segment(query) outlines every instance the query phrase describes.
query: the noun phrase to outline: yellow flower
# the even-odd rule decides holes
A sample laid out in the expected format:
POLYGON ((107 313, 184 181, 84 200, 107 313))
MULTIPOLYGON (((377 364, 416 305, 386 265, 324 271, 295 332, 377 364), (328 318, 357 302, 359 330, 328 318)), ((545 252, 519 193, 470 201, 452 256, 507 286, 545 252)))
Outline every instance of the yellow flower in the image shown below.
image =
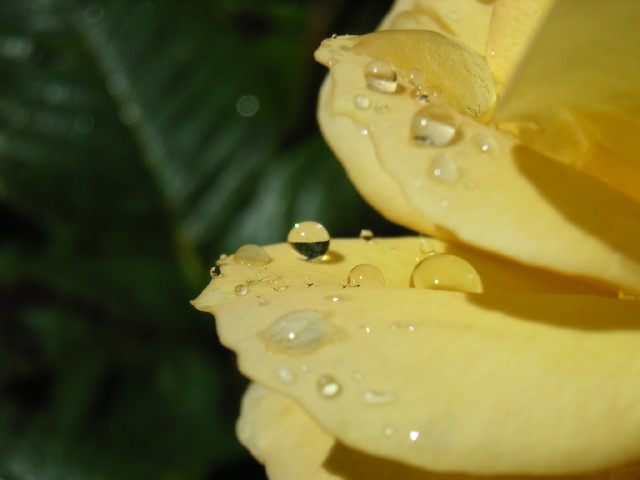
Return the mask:
POLYGON ((479 478, 634 479, 640 477, 640 306, 633 296, 640 294, 640 182, 638 164, 640 113, 640 41, 637 31, 640 3, 626 0, 504 1, 398 0, 382 25, 383 31, 359 37, 335 37, 324 42, 315 56, 331 70, 320 96, 319 115, 322 131, 362 195, 388 218, 435 238, 330 240, 316 223, 296 226, 289 240, 307 259, 296 256, 289 245, 245 246, 212 270, 212 282, 194 302, 196 308, 214 313, 221 342, 237 352, 240 370, 255 382, 245 396, 237 433, 274 479, 389 479, 442 480, 479 478))

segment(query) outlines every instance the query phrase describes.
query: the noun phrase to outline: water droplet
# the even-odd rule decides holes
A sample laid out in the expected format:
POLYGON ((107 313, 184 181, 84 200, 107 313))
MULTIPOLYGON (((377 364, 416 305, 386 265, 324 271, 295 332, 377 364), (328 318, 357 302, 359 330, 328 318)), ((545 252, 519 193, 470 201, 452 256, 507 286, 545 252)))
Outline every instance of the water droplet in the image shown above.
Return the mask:
POLYGON ((367 136, 369 133, 368 129, 364 128, 360 130, 360 134, 364 136, 367 136))
POLYGON ((310 277, 305 277, 305 283, 307 287, 313 287, 315 286, 314 282, 310 279, 308 278, 310 277))
POLYGON ((361 396, 362 401, 366 404, 375 406, 378 405, 382 405, 391 402, 394 398, 393 394, 388 392, 371 390, 366 390, 368 391, 363 392, 361 396))
POLYGON ((282 278, 278 277, 272 279, 270 283, 273 290, 276 291, 281 291, 286 290, 287 286, 285 282, 282 278))
POLYGON ((453 158, 448 154, 444 154, 434 157, 430 166, 430 175, 437 181, 444 184, 451 184, 457 181, 460 176, 460 172, 453 158))
POLYGON ((234 255, 234 262, 251 266, 261 266, 270 262, 271 258, 263 248, 257 245, 251 244, 247 244, 239 248, 234 255))
POLYGON ((361 264, 351 269, 348 276, 348 285, 351 287, 371 287, 369 286, 383 287, 385 283, 384 277, 381 271, 373 265, 367 264, 361 264))
POLYGON ((437 253, 437 243, 434 239, 430 238, 421 238, 420 243, 419 251, 426 255, 432 255, 437 253))
POLYGON ((416 87, 420 87, 426 84, 426 78, 424 74, 421 70, 417 69, 413 69, 408 72, 408 79, 410 84, 416 87))
POLYGON ((234 294, 237 296, 244 296, 247 294, 248 290, 247 286, 244 284, 239 284, 234 287, 234 294))
POLYGON ((411 442, 413 442, 417 441, 420 435, 420 432, 416 430, 411 430, 409 433, 409 438, 411 442))
POLYGON ((393 65, 388 62, 381 60, 374 60, 366 65, 364 69, 364 74, 367 86, 371 90, 383 93, 392 93, 396 91, 397 87, 397 76, 393 65))
POLYGON ((330 238, 328 231, 319 223, 311 221, 303 221, 305 222, 296 223, 289 233, 287 240, 292 249, 306 260, 309 260, 324 256, 329 248, 330 238))
POLYGON ((460 257, 450 254, 440 254, 426 257, 414 268, 412 275, 412 283, 414 287, 421 288, 439 290, 446 290, 473 293, 483 293, 483 286, 479 275, 472 265, 460 257))
POLYGON ((326 398, 333 398, 337 396, 341 393, 342 387, 334 377, 330 375, 323 375, 318 378, 317 384, 317 388, 320 395, 326 398))
POLYGON ((362 229, 359 234, 359 238, 368 242, 372 241, 374 237, 374 235, 372 231, 368 229, 362 229))
POLYGON ((430 101, 428 92, 421 87, 416 87, 411 90, 410 90, 409 94, 410 98, 418 102, 428 104, 430 101))
POLYGON ((472 137, 472 141, 475 146, 483 153, 491 153, 495 154, 497 149, 497 143, 494 137, 487 133, 483 132, 479 132, 472 137))
POLYGON ((365 95, 355 95, 353 101, 354 105, 357 109, 364 110, 368 109, 370 106, 370 98, 365 95))
POLYGON ((636 300, 636 297, 631 293, 623 289, 619 289, 618 294, 618 298, 622 300, 636 300))
POLYGON ((221 270, 219 266, 217 265, 216 265, 212 267, 211 266, 210 273, 211 278, 216 278, 220 276, 221 274, 221 270))
POLYGON ((296 375, 291 369, 286 366, 281 366, 277 368, 276 374, 279 380, 283 383, 288 384, 293 384, 296 380, 296 375))
POLYGON ((394 322, 390 325, 390 329, 393 331, 405 331, 410 333, 415 331, 415 326, 412 324, 401 321, 396 321, 398 322, 394 322))
POLYGON ((360 326, 364 332, 365 333, 369 334, 372 333, 373 330, 371 326, 367 325, 360 326))
POLYGON ((307 309, 291 312, 277 319, 260 334, 262 340, 265 341, 268 347, 274 349, 290 353, 303 353, 314 349, 328 341, 334 330, 321 313, 315 310, 307 309))
POLYGON ((340 295, 330 295, 324 298, 332 303, 337 303, 346 300, 347 297, 340 295))
POLYGON ((415 114, 411 122, 410 130, 411 138, 418 144, 438 147, 450 144, 453 140, 456 134, 456 129, 457 123, 455 117, 448 112, 433 106, 429 106, 421 109, 415 114))

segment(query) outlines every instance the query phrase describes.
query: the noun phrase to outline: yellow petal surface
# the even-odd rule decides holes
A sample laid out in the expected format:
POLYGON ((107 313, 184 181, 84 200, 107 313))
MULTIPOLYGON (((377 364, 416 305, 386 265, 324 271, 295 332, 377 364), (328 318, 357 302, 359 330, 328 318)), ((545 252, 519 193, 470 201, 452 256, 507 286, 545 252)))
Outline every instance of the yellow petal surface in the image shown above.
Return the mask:
MULTIPOLYGON (((269 477, 273 480, 366 480, 371 479, 384 480, 525 480, 535 478, 530 476, 509 476, 491 477, 428 471, 357 451, 338 442, 315 423, 298 404, 286 397, 275 393, 257 384, 251 384, 244 396, 237 431, 241 441, 266 468, 269 477)), ((599 474, 571 476, 546 476, 545 480, 634 480, 639 472, 637 467, 599 474)))
MULTIPOLYGON (((514 58, 507 61, 513 70, 496 112, 496 121, 520 133, 523 143, 540 152, 574 166, 599 178, 639 201, 638 185, 640 181, 639 157, 640 141, 637 132, 640 119, 640 31, 637 27, 640 16, 640 2, 617 0, 603 2, 596 0, 554 1, 536 34, 528 38, 527 48, 522 48, 516 67, 514 58)), ((505 17, 518 26, 511 26, 508 21, 492 23, 492 36, 497 46, 508 49, 510 34, 524 24, 516 12, 536 3, 506 1, 509 7, 502 10, 505 17)), ((489 55, 488 62, 495 74, 498 67, 489 55)))
MULTIPOLYGON (((284 244, 266 248, 272 262, 256 268, 231 261, 220 266, 221 273, 194 302, 197 308, 214 313, 221 341, 238 353, 239 368, 252 379, 295 400, 331 435, 351 448, 425 469, 486 474, 573 474, 606 469, 638 459, 640 426, 640 308, 638 303, 593 295, 507 294, 511 281, 499 289, 491 258, 456 250, 481 273, 485 294, 467 295, 455 292, 407 288, 417 249, 426 250, 420 239, 333 241, 329 257, 323 263, 297 260, 284 244), (352 267, 364 263, 377 266, 384 275, 386 287, 367 286, 342 288, 352 267), (238 297, 231 291, 243 280, 249 291, 238 297), (219 292, 234 300, 225 302, 219 292)), ((567 278, 555 280, 566 289, 579 288, 567 278)), ((530 269, 513 274, 513 284, 530 269)), ((542 291, 544 281, 530 280, 542 291)))
MULTIPOLYGON (((387 217, 412 229, 470 245, 532 265, 612 284, 640 294, 640 206, 628 197, 586 174, 547 158, 520 144, 512 135, 460 113, 461 105, 477 105, 479 89, 467 99, 463 89, 452 89, 448 98, 456 98, 456 108, 440 103, 437 95, 426 105, 409 94, 412 86, 403 67, 398 64, 398 87, 395 93, 378 92, 368 88, 363 72, 368 61, 379 59, 395 62, 390 42, 384 50, 374 48, 368 54, 366 46, 375 42, 360 42, 350 37, 324 42, 315 57, 330 67, 330 74, 321 92, 318 118, 325 137, 361 194, 387 217), (413 130, 415 118, 431 107, 451 119, 441 128, 445 133, 455 129, 453 137, 439 146, 423 142, 413 130), (358 102, 364 96, 368 102, 358 102)), ((399 45, 404 32, 380 32, 370 36, 393 33, 399 45)), ((475 64, 471 62, 465 66, 472 72, 475 64)), ((483 76, 483 69, 471 76, 483 76)))

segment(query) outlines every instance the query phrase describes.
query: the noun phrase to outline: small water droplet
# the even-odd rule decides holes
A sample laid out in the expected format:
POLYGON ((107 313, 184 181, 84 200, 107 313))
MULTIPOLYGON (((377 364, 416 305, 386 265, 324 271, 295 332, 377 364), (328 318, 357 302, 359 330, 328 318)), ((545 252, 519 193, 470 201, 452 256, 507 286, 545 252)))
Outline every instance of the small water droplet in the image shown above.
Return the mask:
POLYGON ((258 294, 256 294, 256 298, 257 300, 259 305, 262 306, 267 304, 267 302, 262 295, 258 294))
POLYGON ((287 285, 283 279, 279 277, 276 277, 272 279, 270 283, 273 290, 276 291, 282 291, 287 289, 287 285))
POLYGON ((305 222, 296 223, 289 233, 287 240, 289 244, 297 254, 306 260, 311 260, 325 255, 328 250, 330 242, 330 237, 328 231, 319 223, 311 221, 303 221, 305 222))
POLYGON ((368 334, 372 333, 373 329, 372 327, 368 325, 365 325, 361 327, 364 332, 368 334))
POLYGON ((479 132, 472 137, 472 141, 476 148, 477 148, 483 153, 490 153, 495 154, 497 149, 497 143, 494 137, 487 133, 483 132, 479 132))
POLYGON ((370 100, 368 96, 364 95, 355 95, 353 101, 355 107, 360 110, 365 110, 369 108, 370 106, 370 100))
POLYGON ((395 430, 393 427, 389 426, 385 426, 383 429, 383 432, 384 436, 389 437, 394 435, 395 434, 395 430))
POLYGON ((346 297, 342 295, 329 295, 324 298, 332 303, 336 303, 344 301, 348 297, 346 297))
POLYGON ((211 278, 216 278, 220 276, 221 274, 221 270, 219 266, 217 265, 216 265, 212 267, 211 266, 210 273, 211 278))
POLYGON ((420 435, 420 432, 416 430, 411 430, 409 433, 409 438, 411 442, 413 442, 417 441, 420 435))
POLYGON ((372 241, 374 237, 374 233, 371 230, 367 229, 362 229, 359 234, 359 238, 368 242, 372 241))
POLYGON ((430 100, 428 92, 421 87, 416 87, 411 90, 410 90, 409 94, 410 98, 418 102, 426 104, 430 102, 430 100))
POLYGON ((384 93, 394 93, 397 88, 397 76, 393 65, 388 62, 381 60, 374 60, 366 65, 364 69, 364 74, 366 82, 368 88, 374 91, 384 93))
POLYGON ((421 238, 420 242, 419 251, 426 255, 432 255, 437 253, 437 243, 434 239, 430 238, 421 238))
POLYGON ((318 378, 317 384, 317 389, 321 396, 328 398, 334 398, 340 394, 342 389, 341 385, 333 376, 329 375, 323 375, 318 378))
POLYGON ((412 119, 410 127, 410 134, 412 139, 419 145, 434 146, 439 147, 449 145, 453 140, 457 131, 457 123, 455 118, 452 114, 434 106, 429 106, 418 110, 412 119))
POLYGON ((239 284, 234 287, 234 294, 237 296, 244 296, 248 293, 248 289, 246 285, 244 284, 239 284))
POLYGON ((430 171, 432 178, 433 178, 440 183, 447 184, 451 184, 457 181, 460 176, 460 172, 453 158, 448 154, 444 154, 434 157, 430 166, 430 171))
POLYGON ((348 285, 351 287, 368 287, 373 286, 378 287, 382 287, 386 284, 382 273, 376 266, 368 264, 361 264, 351 269, 348 276, 348 285))
POLYGON ((414 269, 412 275, 412 283, 415 288, 421 288, 439 290, 445 290, 472 293, 483 293, 483 287, 481 279, 479 275, 472 265, 460 257, 450 254, 441 254, 425 257, 414 269))
POLYGON ((374 406, 386 404, 393 401, 394 397, 392 393, 382 391, 368 390, 362 393, 361 398, 365 404, 374 406))
POLYGON ((234 254, 234 262, 251 266, 261 266, 270 262, 271 258, 268 254, 262 247, 252 244, 248 244, 240 247, 234 254))
POLYGON ((307 287, 314 287, 315 285, 313 281, 308 278, 310 277, 305 277, 305 283, 307 287))
POLYGON ((426 78, 424 74, 421 70, 417 69, 413 69, 408 72, 408 77, 409 83, 415 87, 420 87, 426 84, 426 78))
POLYGON ((293 384, 296 380, 296 375, 291 369, 286 366, 281 366, 277 368, 276 374, 278 378, 282 383, 287 384, 293 384))
POLYGON ((360 134, 364 136, 367 136, 369 133, 368 129, 364 128, 360 130, 360 134))
POLYGON ((277 319, 266 328, 260 335, 261 339, 266 343, 269 348, 282 351, 289 353, 303 353, 314 349, 327 342, 334 331, 333 327, 329 324, 321 313, 315 310, 307 309, 290 312, 277 319))
POLYGON ((618 294, 618 298, 622 300, 636 300, 636 297, 631 293, 626 290, 622 289, 619 289, 618 294))

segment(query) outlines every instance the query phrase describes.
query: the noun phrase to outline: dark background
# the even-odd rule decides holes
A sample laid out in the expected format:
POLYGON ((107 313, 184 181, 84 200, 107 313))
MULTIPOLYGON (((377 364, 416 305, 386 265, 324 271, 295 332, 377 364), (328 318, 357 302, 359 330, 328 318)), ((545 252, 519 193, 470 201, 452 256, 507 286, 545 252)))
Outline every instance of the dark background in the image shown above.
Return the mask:
POLYGON ((372 228, 377 235, 399 232, 364 205, 320 137, 315 121, 315 98, 325 70, 314 63, 312 53, 323 38, 335 33, 363 34, 373 29, 392 3, 360 0, 242 0, 146 1, 0 0, 0 401, 0 479, 195 479, 264 478, 262 470, 235 440, 234 425, 245 380, 236 372, 233 355, 218 344, 211 316, 195 311, 188 303, 208 282, 209 268, 221 253, 233 253, 241 244, 281 242, 294 221, 313 219, 324 223, 334 236, 357 236, 361 228, 372 228))

